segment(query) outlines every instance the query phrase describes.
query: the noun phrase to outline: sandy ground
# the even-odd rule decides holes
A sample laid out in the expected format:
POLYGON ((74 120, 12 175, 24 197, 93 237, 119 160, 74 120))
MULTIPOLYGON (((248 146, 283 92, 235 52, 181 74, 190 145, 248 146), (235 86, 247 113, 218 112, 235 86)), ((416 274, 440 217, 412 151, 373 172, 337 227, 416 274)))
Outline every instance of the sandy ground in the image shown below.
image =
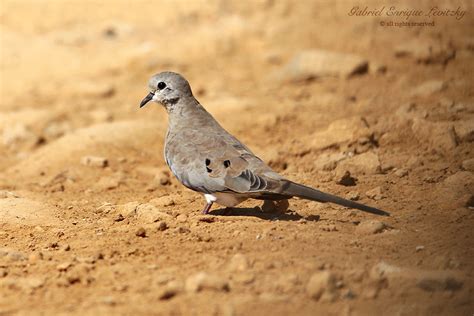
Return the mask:
MULTIPOLYGON (((468 10, 464 17, 411 17, 408 21, 436 21, 434 26, 392 27, 380 23, 407 21, 404 17, 380 16, 348 16, 354 5, 349 1, 149 1, 0 1, 0 315, 106 315, 117 314, 190 315, 310 315, 319 314, 368 315, 471 315, 474 311, 474 197, 474 93, 472 75, 474 71, 473 2, 439 3, 440 8, 468 10), (161 155, 167 120, 165 111, 157 104, 138 110, 150 75, 165 70, 181 72, 190 82, 197 98, 223 125, 278 171, 293 180, 390 211, 392 217, 380 217, 332 205, 293 199, 287 211, 263 207, 261 201, 246 201, 240 209, 226 210, 216 206, 208 217, 200 214, 204 198, 180 185, 168 170, 161 155)), ((393 4, 398 8, 430 10, 435 5, 427 1, 415 5, 408 1, 393 4)), ((379 9, 385 5, 370 1, 368 8, 379 9)))

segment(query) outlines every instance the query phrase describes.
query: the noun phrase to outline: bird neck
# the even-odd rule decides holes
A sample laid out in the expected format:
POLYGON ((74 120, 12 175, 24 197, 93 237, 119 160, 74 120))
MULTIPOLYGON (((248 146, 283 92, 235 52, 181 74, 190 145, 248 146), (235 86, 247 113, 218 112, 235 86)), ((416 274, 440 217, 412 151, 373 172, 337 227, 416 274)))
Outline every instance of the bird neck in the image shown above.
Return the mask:
POLYGON ((169 130, 180 129, 185 128, 198 129, 210 123, 212 124, 215 120, 193 96, 190 97, 180 98, 179 101, 170 108, 168 108, 168 114, 169 122, 168 124, 169 130))

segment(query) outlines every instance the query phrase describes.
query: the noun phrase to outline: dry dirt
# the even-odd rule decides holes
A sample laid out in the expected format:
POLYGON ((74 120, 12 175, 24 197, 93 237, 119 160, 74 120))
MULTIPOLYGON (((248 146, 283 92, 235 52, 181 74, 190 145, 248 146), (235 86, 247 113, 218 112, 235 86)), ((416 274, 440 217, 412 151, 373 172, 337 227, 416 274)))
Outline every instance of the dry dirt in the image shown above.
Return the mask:
MULTIPOLYGON (((363 315, 470 315, 474 312, 473 189, 474 92, 472 77, 474 71, 473 2, 444 2, 438 6, 468 10, 464 17, 410 18, 414 21, 436 21, 435 27, 382 27, 379 22, 401 21, 405 18, 347 16, 353 2, 307 1, 65 1, 1 0, 0 13, 0 315, 109 315, 113 314, 200 315, 300 315, 328 314, 363 315), (380 217, 332 205, 293 199, 286 213, 250 200, 237 209, 226 210, 215 207, 209 216, 200 215, 204 198, 180 185, 168 172, 161 154, 167 121, 165 110, 155 104, 139 110, 149 76, 164 70, 175 70, 188 78, 198 99, 223 125, 281 173, 293 180, 390 211, 391 217, 380 217)), ((398 8, 429 10, 435 3, 396 2, 398 8)), ((368 8, 380 8, 383 4, 371 1, 368 8)))

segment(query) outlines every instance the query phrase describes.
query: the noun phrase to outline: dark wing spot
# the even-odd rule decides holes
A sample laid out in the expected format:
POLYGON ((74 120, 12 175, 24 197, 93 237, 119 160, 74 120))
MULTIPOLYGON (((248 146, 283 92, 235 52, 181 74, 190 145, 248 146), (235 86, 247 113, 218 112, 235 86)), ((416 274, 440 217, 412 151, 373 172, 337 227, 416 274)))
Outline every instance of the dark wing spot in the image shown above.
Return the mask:
POLYGON ((210 159, 206 158, 205 161, 206 166, 209 166, 211 162, 210 159))
POLYGON ((223 163, 226 169, 227 168, 231 165, 231 164, 230 160, 225 160, 223 163))
POLYGON ((209 173, 213 172, 211 171, 213 170, 207 167, 206 168, 207 172, 209 173))

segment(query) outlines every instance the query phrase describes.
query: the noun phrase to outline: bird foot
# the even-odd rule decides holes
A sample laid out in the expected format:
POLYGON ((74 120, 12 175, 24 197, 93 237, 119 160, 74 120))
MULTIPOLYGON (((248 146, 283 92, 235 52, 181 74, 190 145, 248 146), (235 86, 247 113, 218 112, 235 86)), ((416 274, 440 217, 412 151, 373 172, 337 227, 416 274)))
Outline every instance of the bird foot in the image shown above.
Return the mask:
POLYGON ((213 203, 211 202, 212 203, 207 203, 202 212, 202 214, 206 215, 207 214, 208 214, 211 208, 213 203))

